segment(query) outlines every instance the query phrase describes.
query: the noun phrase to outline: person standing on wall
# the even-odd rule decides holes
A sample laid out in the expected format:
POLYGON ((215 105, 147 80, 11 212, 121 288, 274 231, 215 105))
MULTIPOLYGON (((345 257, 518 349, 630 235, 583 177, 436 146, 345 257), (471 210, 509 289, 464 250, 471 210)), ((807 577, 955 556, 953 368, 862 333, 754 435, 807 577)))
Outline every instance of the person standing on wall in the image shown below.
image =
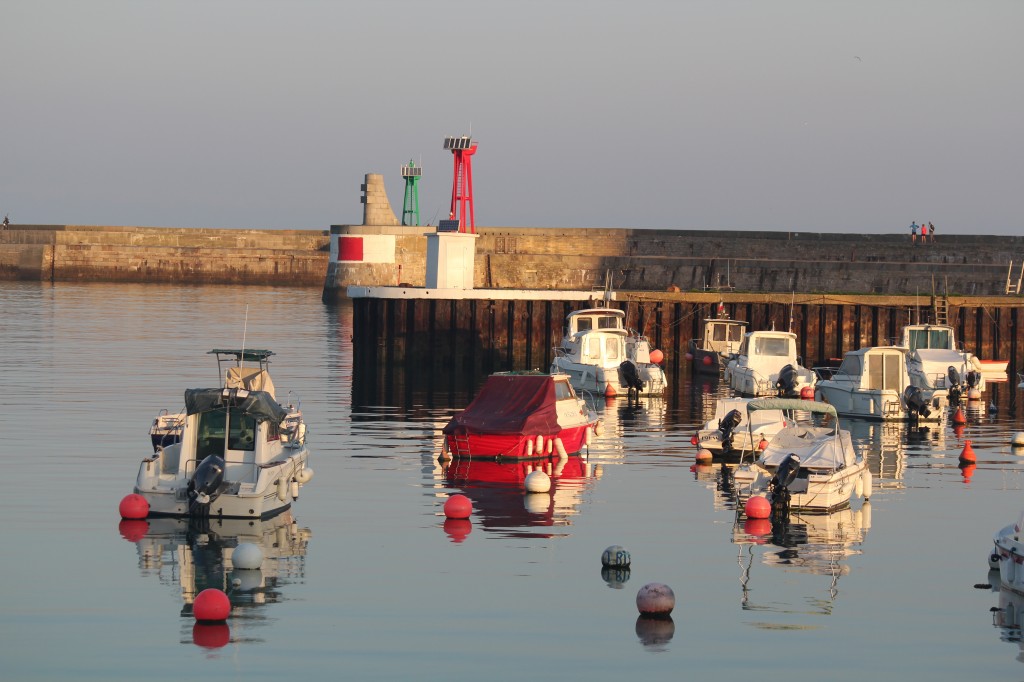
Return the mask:
POLYGON ((916 222, 912 222, 911 226, 910 226, 912 238, 912 243, 916 244, 918 231, 918 227, 916 222))
POLYGON ((934 243, 934 226, 930 221, 928 224, 928 229, 931 243, 934 243))
POLYGON ((923 221, 920 227, 922 244, 928 243, 928 227, 923 221))

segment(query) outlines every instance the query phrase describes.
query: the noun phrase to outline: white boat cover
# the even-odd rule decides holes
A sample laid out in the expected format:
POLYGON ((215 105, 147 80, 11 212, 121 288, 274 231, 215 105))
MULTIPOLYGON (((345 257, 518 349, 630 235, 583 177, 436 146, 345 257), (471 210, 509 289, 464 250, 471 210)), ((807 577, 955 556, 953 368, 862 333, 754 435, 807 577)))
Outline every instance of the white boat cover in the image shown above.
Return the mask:
POLYGON ((758 410, 802 411, 831 416, 834 420, 835 427, 818 427, 801 424, 794 424, 778 432, 760 458, 760 464, 767 466, 778 466, 790 453, 799 456, 802 468, 837 470, 856 463, 856 454, 848 431, 838 429, 838 417, 835 407, 826 403, 797 399, 763 398, 750 401, 747 406, 748 414, 758 410))
POLYGON ((749 429, 755 433, 761 430, 777 425, 782 425, 785 419, 784 414, 780 411, 774 411, 766 409, 750 413, 746 412, 747 405, 753 398, 723 398, 718 400, 714 419, 708 423, 708 428, 717 429, 719 421, 734 409, 739 410, 742 416, 739 428, 745 430, 749 429))
POLYGON ((800 466, 811 469, 837 470, 856 464, 856 458, 849 432, 841 429, 836 435, 831 428, 809 426, 798 424, 782 430, 773 438, 761 457, 760 464, 767 466, 778 466, 790 454, 796 454, 800 459, 800 466))

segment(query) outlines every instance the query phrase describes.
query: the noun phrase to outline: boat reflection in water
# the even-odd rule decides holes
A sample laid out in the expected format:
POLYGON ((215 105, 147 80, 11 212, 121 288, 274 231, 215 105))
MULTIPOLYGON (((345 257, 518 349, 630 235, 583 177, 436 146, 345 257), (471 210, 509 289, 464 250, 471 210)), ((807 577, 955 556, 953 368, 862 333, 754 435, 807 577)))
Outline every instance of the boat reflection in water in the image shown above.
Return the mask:
POLYGON ((119 527, 122 536, 136 545, 140 572, 145 576, 156 576, 161 584, 176 587, 182 601, 181 616, 190 619, 183 627, 183 643, 191 642, 209 648, 216 648, 230 642, 263 641, 257 638, 241 635, 237 630, 263 624, 268 619, 263 613, 264 605, 280 601, 282 587, 304 578, 304 562, 311 531, 298 525, 289 510, 271 519, 263 521, 246 519, 198 520, 163 518, 135 521, 122 521, 119 527), (197 594, 208 588, 215 588, 227 593, 231 604, 231 615, 226 624, 193 623, 192 605, 197 594), (251 543, 261 550, 264 559, 259 569, 235 569, 231 560, 234 549, 243 543, 251 543))
MULTIPOLYGON (((744 610, 771 612, 790 615, 829 615, 839 591, 838 586, 839 578, 851 570, 844 560, 850 556, 857 555, 871 525, 870 502, 864 501, 857 510, 847 508, 828 514, 805 514, 791 513, 788 520, 746 519, 739 521, 734 529, 733 541, 739 548, 737 561, 741 569, 740 582, 742 590, 741 606, 744 610), (782 580, 761 587, 756 600, 753 596, 755 591, 751 583, 755 554, 759 554, 761 563, 792 573, 800 573, 827 577, 828 584, 824 595, 810 596, 803 594, 791 595, 785 591, 804 584, 800 581, 782 580)), ((774 628, 777 624, 760 623, 757 627, 774 628)))
POLYGON ((998 586, 999 580, 997 571, 993 581, 999 596, 998 607, 992 609, 993 626, 1000 630, 1000 637, 1001 641, 1017 643, 1021 650, 1017 657, 1017 661, 1024 662, 1024 637, 1022 637, 1022 627, 1024 627, 1024 595, 1003 587, 998 586))
MULTIPOLYGON (((459 488, 473 503, 473 518, 483 529, 509 537, 566 537, 566 532, 540 532, 525 529, 541 527, 566 527, 571 525, 571 517, 577 514, 584 492, 601 474, 601 465, 591 465, 587 458, 580 456, 557 457, 547 459, 524 461, 502 461, 462 458, 450 461, 444 471, 446 482, 451 486, 459 488), (544 493, 527 493, 524 486, 526 476, 537 467, 545 471, 551 477, 551 490, 544 493)), ((465 524, 446 524, 446 528, 453 541, 461 541, 469 531, 465 524)))

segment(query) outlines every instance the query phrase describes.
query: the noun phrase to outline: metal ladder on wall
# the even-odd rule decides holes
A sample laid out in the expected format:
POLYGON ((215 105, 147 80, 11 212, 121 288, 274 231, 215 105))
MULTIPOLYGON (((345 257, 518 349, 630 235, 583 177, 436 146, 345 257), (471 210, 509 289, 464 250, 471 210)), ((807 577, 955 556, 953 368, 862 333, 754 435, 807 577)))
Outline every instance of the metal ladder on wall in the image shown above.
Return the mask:
POLYGON ((940 296, 935 292, 935 282, 933 276, 932 283, 932 312, 934 324, 941 325, 949 325, 949 315, 948 311, 949 307, 948 298, 948 279, 945 283, 947 288, 940 296))
POLYGON ((1005 295, 1019 295, 1022 291, 1022 281, 1024 281, 1024 263, 1021 264, 1020 273, 1016 282, 1012 282, 1013 266, 1013 262, 1011 259, 1008 268, 1005 290, 1005 295))

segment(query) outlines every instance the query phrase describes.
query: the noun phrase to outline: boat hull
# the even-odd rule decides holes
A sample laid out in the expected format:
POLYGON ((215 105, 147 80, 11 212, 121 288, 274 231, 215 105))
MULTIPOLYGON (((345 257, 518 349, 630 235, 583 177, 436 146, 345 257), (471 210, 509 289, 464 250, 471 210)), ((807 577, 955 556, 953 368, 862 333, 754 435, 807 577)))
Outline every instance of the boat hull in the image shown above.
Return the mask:
POLYGON ((997 560, 1001 587, 1011 590, 1019 594, 1024 594, 1024 544, 1020 541, 1014 524, 1010 524, 995 534, 993 538, 994 544, 992 559, 997 560))
POLYGON ((550 436, 519 434, 495 434, 456 432, 445 434, 445 447, 453 458, 504 459, 527 460, 560 457, 559 444, 566 455, 579 454, 587 445, 597 420, 576 426, 564 428, 558 433, 550 436))
MULTIPOLYGON (((605 396, 626 396, 630 389, 620 374, 618 366, 609 367, 573 362, 564 358, 556 358, 550 367, 551 374, 565 374, 576 391, 605 396)), ((667 378, 661 367, 652 363, 648 365, 640 365, 638 368, 644 387, 638 392, 642 395, 663 395, 667 388, 667 378)))
MULTIPOLYGON (((256 482, 252 484, 227 481, 227 490, 210 502, 208 513, 202 517, 232 519, 269 519, 289 509, 293 501, 298 499, 298 489, 302 485, 292 481, 296 473, 305 469, 309 452, 305 447, 274 466, 261 467, 256 482), (286 484, 281 485, 282 478, 286 484)), ((149 504, 149 517, 191 517, 187 477, 160 475, 160 457, 153 457, 142 460, 134 492, 144 497, 149 504)))
MULTIPOLYGON (((806 481, 806 490, 791 491, 789 509, 817 513, 827 513, 850 506, 851 500, 857 490, 858 481, 864 486, 864 478, 867 465, 863 460, 858 463, 827 475, 819 475, 811 474, 806 481)), ((738 499, 742 502, 753 495, 765 495, 772 502, 768 488, 773 472, 757 466, 739 468, 733 475, 738 499)))
POLYGON ((699 374, 716 376, 721 373, 723 366, 722 358, 717 351, 703 349, 698 347, 691 342, 690 353, 692 356, 692 365, 694 374, 699 374))
POLYGON ((897 391, 893 390, 873 390, 851 389, 841 386, 835 386, 826 380, 817 383, 816 388, 818 399, 834 406, 839 415, 850 417, 882 421, 910 421, 934 423, 941 421, 948 404, 944 398, 934 397, 931 401, 929 416, 913 415, 904 406, 897 391))

